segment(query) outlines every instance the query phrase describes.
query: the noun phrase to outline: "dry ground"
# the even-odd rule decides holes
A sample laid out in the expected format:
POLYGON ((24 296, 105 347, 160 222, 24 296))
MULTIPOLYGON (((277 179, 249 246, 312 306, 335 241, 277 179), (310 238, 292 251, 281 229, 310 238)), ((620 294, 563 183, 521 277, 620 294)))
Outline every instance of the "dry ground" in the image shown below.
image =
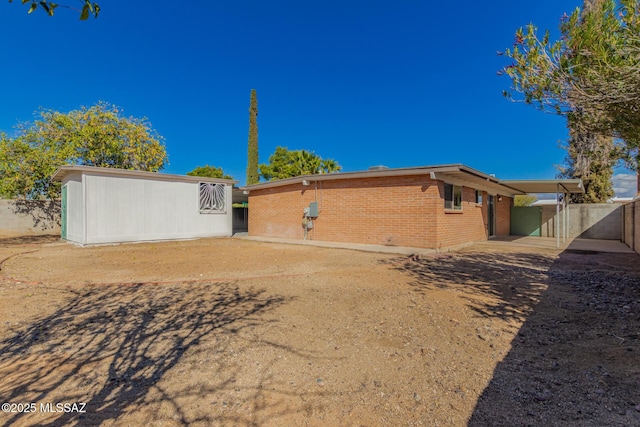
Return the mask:
POLYGON ((215 425, 350 425, 359 426, 416 425, 439 426, 640 425, 640 259, 637 255, 564 253, 549 250, 476 246, 456 253, 415 258, 343 250, 220 239, 79 248, 46 236, 0 237, 0 402, 36 403, 35 413, 0 413, 0 425, 204 426, 215 425), (86 413, 46 412, 46 403, 86 403, 86 413))

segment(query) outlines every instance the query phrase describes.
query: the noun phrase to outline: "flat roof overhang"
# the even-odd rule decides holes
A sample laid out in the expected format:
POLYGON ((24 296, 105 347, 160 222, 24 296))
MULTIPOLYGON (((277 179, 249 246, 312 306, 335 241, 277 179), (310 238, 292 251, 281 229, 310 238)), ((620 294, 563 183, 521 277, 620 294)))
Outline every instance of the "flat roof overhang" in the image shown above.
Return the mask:
POLYGON ((58 168, 51 177, 51 181, 58 181, 62 182, 66 176, 78 172, 90 175, 137 178, 160 180, 176 182, 204 182, 230 184, 231 185, 239 182, 236 180, 232 180, 194 176, 167 174, 156 172, 99 167, 90 166, 68 165, 58 168))
POLYGON ((554 180, 502 180, 501 183, 517 189, 527 194, 536 193, 556 193, 579 194, 584 193, 584 187, 581 179, 556 179, 554 180))
POLYGON ((306 175, 244 186, 239 188, 246 191, 259 190, 295 184, 327 181, 370 178, 425 175, 432 179, 485 191, 495 195, 503 195, 511 197, 526 193, 516 188, 513 188, 495 177, 461 164, 445 165, 421 167, 395 168, 350 172, 324 174, 306 175))

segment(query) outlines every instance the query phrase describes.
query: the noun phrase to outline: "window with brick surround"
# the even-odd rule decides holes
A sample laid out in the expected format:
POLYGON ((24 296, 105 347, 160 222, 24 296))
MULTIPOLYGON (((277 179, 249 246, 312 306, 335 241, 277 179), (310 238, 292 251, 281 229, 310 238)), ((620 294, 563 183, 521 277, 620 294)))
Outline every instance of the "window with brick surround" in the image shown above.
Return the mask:
POLYGON ((200 182, 199 185, 199 205, 200 213, 226 213, 226 197, 225 184, 200 182))
POLYGON ((482 191, 480 190, 475 190, 475 203, 480 205, 483 203, 482 196, 482 191))
POLYGON ((445 183, 444 186, 444 206, 445 210, 462 210, 462 187, 451 184, 445 183))

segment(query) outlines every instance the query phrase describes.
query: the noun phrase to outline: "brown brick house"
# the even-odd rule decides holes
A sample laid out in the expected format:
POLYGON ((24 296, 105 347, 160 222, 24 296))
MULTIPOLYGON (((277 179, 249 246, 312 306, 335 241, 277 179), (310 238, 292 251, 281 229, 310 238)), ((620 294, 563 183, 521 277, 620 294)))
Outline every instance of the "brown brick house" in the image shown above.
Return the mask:
POLYGON ((245 186, 243 190, 249 193, 249 218, 248 235, 255 236, 420 247, 437 249, 461 245, 495 236, 510 235, 510 211, 514 196, 525 192, 506 184, 497 178, 460 164, 452 165, 390 169, 382 167, 367 171, 303 176, 245 186))

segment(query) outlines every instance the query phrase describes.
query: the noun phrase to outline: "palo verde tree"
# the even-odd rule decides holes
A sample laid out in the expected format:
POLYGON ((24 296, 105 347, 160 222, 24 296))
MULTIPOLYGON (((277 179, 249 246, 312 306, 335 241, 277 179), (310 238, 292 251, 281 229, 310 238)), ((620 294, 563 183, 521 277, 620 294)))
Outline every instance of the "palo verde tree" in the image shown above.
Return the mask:
MULTIPOLYGON (((61 7, 75 10, 80 13, 80 20, 86 20, 91 16, 98 17, 100 10, 98 3, 87 0, 78 0, 83 5, 79 8, 67 5, 60 5, 51 1, 45 0, 21 0, 21 4, 30 4, 28 11, 29 15, 37 9, 42 9, 50 16, 54 16, 56 8, 61 7)), ((9 4, 13 2, 13 0, 9 0, 9 4)))
POLYGON ((258 127, 257 123, 258 109, 256 90, 252 88, 251 92, 249 114, 249 125, 248 148, 248 158, 246 178, 246 184, 249 185, 259 183, 258 148, 258 127))
POLYGON ((311 151, 301 150, 289 150, 285 147, 277 147, 275 152, 269 158, 269 164, 260 164, 260 173, 263 179, 270 181, 304 175, 339 172, 342 168, 334 159, 323 159, 311 151))
POLYGON ((501 71, 511 77, 513 90, 522 95, 517 99, 505 91, 508 98, 530 104, 542 110, 566 116, 570 135, 568 146, 567 166, 561 176, 583 178, 587 192, 584 201, 604 201, 612 191, 610 180, 613 166, 622 158, 631 169, 637 166, 637 152, 640 139, 640 117, 636 113, 640 107, 640 73, 636 72, 640 64, 640 4, 638 0, 585 0, 583 8, 578 8, 570 15, 565 15, 560 22, 561 37, 552 43, 548 32, 541 36, 533 23, 517 30, 513 47, 503 53, 513 61, 501 71))
POLYGON ((206 165, 204 166, 199 166, 186 174, 189 176, 194 176, 214 178, 233 179, 233 177, 224 173, 223 169, 215 166, 206 165))
POLYGON ((530 206, 538 200, 539 199, 535 196, 526 194, 528 195, 516 195, 514 199, 514 206, 519 207, 526 207, 530 206))
POLYGON ((41 110, 37 113, 39 117, 34 123, 18 125, 18 136, 14 138, 1 137, 0 142, 0 194, 11 197, 28 198, 48 197, 55 198, 59 196, 59 183, 51 183, 50 178, 57 168, 66 164, 129 169, 155 172, 163 168, 168 159, 163 139, 151 126, 146 118, 124 117, 120 108, 103 102, 66 113, 49 110, 41 110))

